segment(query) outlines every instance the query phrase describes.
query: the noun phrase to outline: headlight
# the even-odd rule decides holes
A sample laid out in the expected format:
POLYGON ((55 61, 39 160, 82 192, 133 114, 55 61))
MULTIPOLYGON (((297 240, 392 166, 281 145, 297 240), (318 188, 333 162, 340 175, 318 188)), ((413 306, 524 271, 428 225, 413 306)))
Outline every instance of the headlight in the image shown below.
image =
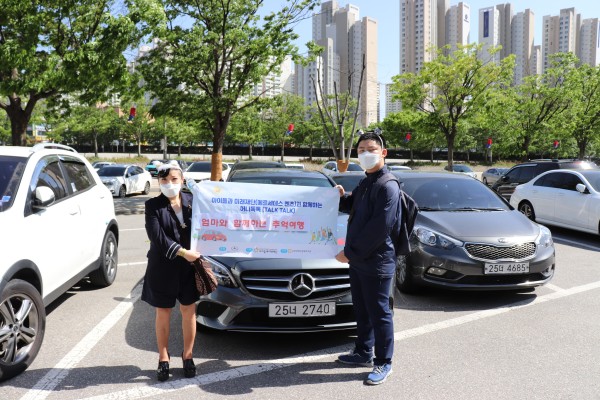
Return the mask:
POLYGON ((209 258, 207 258, 211 266, 213 272, 218 282, 218 285, 231 288, 238 287, 230 272, 228 269, 215 261, 209 258))
POLYGON ((417 239, 423 244, 429 246, 443 249, 450 250, 456 247, 461 247, 464 243, 445 235, 436 232, 423 227, 416 227, 415 230, 417 239))
POLYGON ((552 237, 551 232, 547 227, 541 225, 537 225, 540 227, 540 233, 536 239, 535 243, 537 244, 535 245, 541 246, 547 248, 553 246, 553 241, 552 237))

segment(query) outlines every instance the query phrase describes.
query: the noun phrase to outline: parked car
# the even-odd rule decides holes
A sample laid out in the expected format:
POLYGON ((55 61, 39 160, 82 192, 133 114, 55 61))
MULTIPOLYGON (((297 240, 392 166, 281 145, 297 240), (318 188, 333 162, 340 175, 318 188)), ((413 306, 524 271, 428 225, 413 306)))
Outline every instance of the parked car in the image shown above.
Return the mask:
POLYGON ((32 147, 0 146, 0 225, 3 229, 0 263, 0 382, 23 372, 35 359, 42 344, 45 331, 46 307, 87 275, 93 285, 101 287, 109 286, 114 282, 117 272, 119 230, 115 215, 113 200, 92 166, 85 158, 68 147, 54 144, 43 144, 32 147))
MULTIPOLYGON (((322 172, 327 175, 331 175, 340 171, 338 169, 337 162, 335 161, 329 161, 327 162, 326 162, 322 169, 322 172)), ((349 162, 348 168, 347 171, 363 171, 364 173, 364 169, 358 164, 354 162, 349 162)))
MULTIPOLYGON (((187 187, 185 182, 187 179, 191 179, 195 181, 210 180, 212 167, 211 161, 198 161, 190 164, 187 168, 183 173, 184 179, 184 187, 187 187)), ((226 180, 230 172, 230 168, 228 164, 222 162, 222 179, 226 180)))
POLYGON ((483 183, 489 186, 493 185, 498 179, 508 171, 508 168, 490 168, 488 169, 482 173, 481 179, 483 183))
POLYGON ((408 166, 403 165, 399 165, 387 164, 390 171, 403 170, 411 170, 412 168, 408 166))
MULTIPOLYGON (((270 332, 301 332, 351 329, 356 327, 351 301, 348 265, 338 262, 334 259, 269 259, 234 257, 210 256, 208 259, 219 282, 217 290, 209 295, 201 298, 197 307, 197 320, 201 325, 219 330, 270 332), (282 318, 269 313, 270 306, 276 303, 286 305, 309 304, 324 304, 335 307, 335 313, 330 315, 286 317, 282 318), (294 290, 299 283, 301 278, 310 290, 310 294, 298 293, 294 290)), ((229 174, 228 182, 296 185, 322 187, 332 187, 336 184, 321 172, 295 169, 272 168, 235 170, 229 174)), ((345 228, 348 215, 340 213, 337 222, 345 228)))
POLYGON ((340 172, 330 175, 330 178, 334 180, 335 182, 343 187, 345 192, 351 193, 358 185, 359 183, 366 175, 364 171, 349 171, 341 173, 340 172))
POLYGON ((109 165, 113 165, 115 164, 114 162, 106 161, 97 161, 93 163, 92 164, 93 168, 97 171, 102 168, 109 165))
POLYGON ((396 284, 401 291, 413 292, 423 285, 442 288, 464 290, 509 290, 530 289, 547 283, 552 279, 555 269, 555 251, 550 229, 530 221, 520 212, 512 208, 493 191, 482 183, 462 174, 451 174, 439 172, 396 171, 392 172, 402 183, 402 189, 417 202, 420 209, 411 238, 411 254, 397 258, 396 284))
POLYGON ((457 173, 461 173, 476 179, 477 177, 476 173, 468 166, 464 164, 452 164, 452 169, 448 166, 444 166, 444 170, 453 172, 457 173))
POLYGON ((97 172, 101 180, 110 191, 113 196, 123 198, 129 194, 140 192, 144 194, 149 194, 151 186, 152 178, 150 173, 140 167, 133 165, 126 165, 116 164, 103 168, 97 172))
POLYGON ((145 170, 149 172, 153 178, 158 176, 158 172, 157 168, 161 165, 163 164, 163 160, 154 159, 149 161, 147 165, 145 166, 145 170))
POLYGON ((286 166, 283 162, 279 161, 269 161, 253 160, 249 160, 243 161, 237 160, 231 168, 230 173, 236 170, 246 169, 267 168, 286 168, 286 166))
POLYGON ((492 188, 509 201, 512 194, 517 186, 526 182, 546 171, 557 169, 596 169, 599 167, 592 162, 579 160, 534 160, 528 162, 516 165, 511 168, 491 186, 492 188))
POLYGON ((557 226, 600 235, 600 170, 552 170, 544 173, 524 184, 517 186, 510 200, 511 205, 520 211, 528 218, 539 223, 557 226))

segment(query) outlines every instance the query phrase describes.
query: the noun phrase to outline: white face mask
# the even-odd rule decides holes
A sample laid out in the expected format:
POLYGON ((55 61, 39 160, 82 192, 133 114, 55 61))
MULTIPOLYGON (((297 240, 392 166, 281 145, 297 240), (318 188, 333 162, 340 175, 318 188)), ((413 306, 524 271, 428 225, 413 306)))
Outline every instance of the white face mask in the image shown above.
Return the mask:
POLYGON ((170 198, 174 197, 178 195, 181 189, 181 185, 179 184, 167 183, 169 184, 160 184, 160 189, 163 195, 164 195, 169 198, 170 198))
POLYGON ((366 170, 369 170, 373 168, 380 162, 381 156, 380 154, 376 153, 366 152, 364 152, 360 154, 359 153, 358 157, 360 165, 366 170))

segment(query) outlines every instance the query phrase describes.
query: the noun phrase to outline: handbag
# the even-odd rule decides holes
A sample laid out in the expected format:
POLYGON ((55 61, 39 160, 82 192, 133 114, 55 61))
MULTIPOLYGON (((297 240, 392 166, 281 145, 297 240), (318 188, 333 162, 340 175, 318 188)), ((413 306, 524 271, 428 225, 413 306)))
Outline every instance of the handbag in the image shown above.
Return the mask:
POLYGON ((201 256, 191 263, 194 269, 195 284, 199 295, 202 296, 207 295, 211 293, 216 290, 218 284, 217 280, 207 259, 201 256))

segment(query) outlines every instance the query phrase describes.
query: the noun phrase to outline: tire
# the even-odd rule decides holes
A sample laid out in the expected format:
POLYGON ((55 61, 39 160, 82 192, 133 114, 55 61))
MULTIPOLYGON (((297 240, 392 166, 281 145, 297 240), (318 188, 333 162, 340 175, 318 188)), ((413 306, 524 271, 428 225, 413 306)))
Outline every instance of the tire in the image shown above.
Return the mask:
POLYGON ((482 181, 486 186, 489 186, 487 179, 487 178, 484 177, 482 181))
POLYGON ((403 293, 416 293, 420 290, 415 282, 412 274, 411 267, 407 264, 406 260, 406 256, 399 256, 396 261, 396 287, 403 293))
POLYGON ((126 196, 126 188, 124 185, 120 187, 118 195, 119 198, 125 198, 126 196))
POLYGON ((528 201, 524 201, 520 203, 518 207, 518 211, 519 211, 525 215, 526 217, 532 221, 535 221, 535 213, 532 205, 528 201))
POLYGON ((146 184, 144 188, 143 193, 144 195, 148 195, 150 192, 150 182, 146 182, 146 184))
POLYGON ((36 358, 43 340, 45 331, 46 314, 41 296, 34 286, 23 280, 16 279, 8 282, 0 296, 0 382, 9 379, 23 372, 36 358), (22 316, 18 320, 16 316, 22 316))
POLYGON ((111 231, 107 231, 103 240, 100 258, 100 264, 99 268, 90 274, 89 278, 92 284, 99 287, 106 287, 111 285, 114 281, 117 275, 118 255, 118 245, 114 233, 111 231))

